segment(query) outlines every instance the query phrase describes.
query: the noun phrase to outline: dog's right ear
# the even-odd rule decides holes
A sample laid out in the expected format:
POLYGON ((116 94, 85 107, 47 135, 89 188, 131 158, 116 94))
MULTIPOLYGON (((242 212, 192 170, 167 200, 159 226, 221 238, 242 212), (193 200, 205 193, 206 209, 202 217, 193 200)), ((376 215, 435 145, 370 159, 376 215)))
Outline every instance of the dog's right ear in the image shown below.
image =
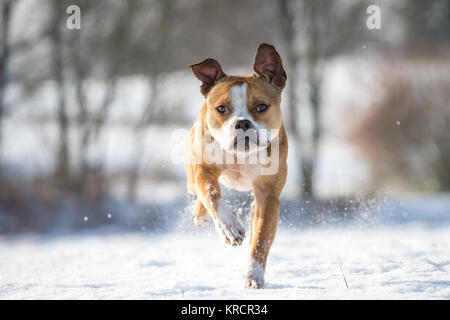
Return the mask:
POLYGON ((215 59, 209 58, 199 63, 195 64, 189 66, 192 70, 194 74, 202 83, 201 88, 201 92, 205 97, 214 85, 216 81, 226 76, 221 67, 219 63, 215 59))
POLYGON ((254 60, 254 71, 258 74, 264 77, 264 78, 281 92, 285 86, 287 78, 286 72, 283 67, 282 59, 276 50, 274 46, 265 43, 261 43, 258 48, 254 60))

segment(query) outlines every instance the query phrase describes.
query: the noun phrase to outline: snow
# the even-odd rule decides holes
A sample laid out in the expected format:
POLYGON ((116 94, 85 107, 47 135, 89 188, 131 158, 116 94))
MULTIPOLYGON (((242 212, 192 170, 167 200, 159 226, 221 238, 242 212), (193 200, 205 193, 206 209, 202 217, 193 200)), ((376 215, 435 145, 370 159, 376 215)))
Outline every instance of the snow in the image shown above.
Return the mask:
POLYGON ((204 228, 192 232, 181 226, 177 226, 170 232, 154 234, 147 232, 123 233, 116 230, 100 230, 82 234, 42 236, 25 235, 3 238, 0 244, 0 299, 450 299, 450 219, 448 202, 438 198, 427 200, 434 205, 425 206, 426 201, 422 201, 422 209, 413 202, 402 203, 394 211, 398 213, 400 207, 407 212, 413 204, 417 212, 408 215, 403 213, 398 217, 389 212, 382 216, 383 224, 374 224, 301 228, 289 228, 284 222, 279 229, 269 257, 266 273, 266 284, 263 290, 249 290, 243 288, 243 275, 248 262, 249 246, 247 238, 241 247, 233 247, 226 245, 214 230, 211 221, 204 228))

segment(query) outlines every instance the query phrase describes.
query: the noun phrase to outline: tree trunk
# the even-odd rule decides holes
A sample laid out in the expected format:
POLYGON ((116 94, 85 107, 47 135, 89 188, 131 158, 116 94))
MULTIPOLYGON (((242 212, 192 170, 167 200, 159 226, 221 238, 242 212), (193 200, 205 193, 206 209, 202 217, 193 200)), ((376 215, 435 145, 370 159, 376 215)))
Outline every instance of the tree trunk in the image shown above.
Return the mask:
POLYGON ((306 22, 306 39, 307 44, 306 53, 306 76, 309 93, 308 97, 311 114, 311 131, 307 137, 310 139, 309 148, 303 148, 302 157, 302 172, 303 176, 302 193, 305 198, 315 198, 314 181, 314 177, 316 169, 316 165, 318 160, 318 147, 321 133, 320 126, 321 87, 322 73, 320 66, 319 29, 318 31, 319 18, 317 1, 311 0, 306 0, 304 8, 304 18, 306 22))
POLYGON ((137 200, 140 182, 140 177, 139 172, 142 165, 142 155, 145 145, 145 134, 146 130, 150 124, 155 113, 157 97, 158 92, 157 87, 157 79, 149 78, 149 93, 147 106, 144 111, 140 119, 134 128, 134 148, 132 165, 131 165, 128 177, 128 197, 129 201, 134 202, 137 200))
MULTIPOLYGON (((298 167, 302 168, 302 152, 301 133, 298 124, 298 105, 297 92, 299 81, 298 59, 297 50, 295 47, 295 41, 297 34, 295 23, 295 8, 292 8, 292 0, 280 0, 279 5, 281 26, 281 30, 286 50, 286 58, 288 73, 288 83, 287 102, 289 113, 287 127, 290 132, 290 139, 297 147, 297 159, 298 167)), ((303 184, 300 178, 299 190, 303 190, 303 184)))
POLYGON ((56 179, 61 186, 66 187, 69 181, 69 140, 68 136, 69 132, 69 122, 66 105, 66 95, 64 81, 63 49, 61 28, 63 24, 64 11, 62 2, 59 0, 54 0, 52 3, 53 13, 52 11, 51 34, 53 48, 52 52, 53 72, 58 91, 57 100, 58 107, 57 115, 59 139, 56 157, 56 169, 55 171, 56 179))
POLYGON ((8 73, 7 67, 9 58, 9 29, 11 13, 12 1, 7 1, 2 4, 0 13, 1 15, 2 21, 0 29, 2 45, 0 53, 0 157, 3 137, 3 130, 4 112, 5 104, 4 106, 5 93, 8 77, 7 73, 8 73))

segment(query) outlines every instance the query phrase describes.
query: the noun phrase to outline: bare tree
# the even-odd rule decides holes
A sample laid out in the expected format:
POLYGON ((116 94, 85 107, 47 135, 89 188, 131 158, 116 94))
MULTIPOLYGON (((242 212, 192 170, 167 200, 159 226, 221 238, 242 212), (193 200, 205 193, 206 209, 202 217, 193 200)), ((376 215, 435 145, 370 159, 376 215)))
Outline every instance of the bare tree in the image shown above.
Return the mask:
MULTIPOLYGON (((115 18, 111 19, 115 22, 109 30, 96 30, 105 37, 100 39, 97 33, 91 33, 69 32, 66 45, 69 49, 69 60, 67 68, 71 71, 70 83, 74 91, 74 98, 77 108, 77 113, 74 123, 77 136, 77 148, 75 189, 82 195, 85 191, 88 181, 94 175, 98 180, 98 174, 102 174, 103 168, 101 164, 92 164, 89 158, 89 149, 97 143, 107 121, 110 108, 116 97, 117 78, 126 52, 128 34, 127 29, 128 23, 133 15, 136 1, 132 0, 125 3, 124 11, 119 15, 113 4, 109 11, 115 18), (101 72, 100 79, 104 86, 102 98, 95 106, 89 96, 90 81, 96 77, 101 72), (104 50, 97 51, 93 48, 93 44, 101 45, 104 50), (108 48, 111 41, 116 43, 115 48, 108 48), (93 66, 92 60, 96 61, 97 67, 93 66)), ((87 1, 79 3, 83 9, 83 22, 91 28, 108 4, 101 2, 94 3, 87 1)), ((106 186, 97 186, 95 198, 105 191, 106 186)))
MULTIPOLYGON (((63 44, 63 48, 54 64, 57 70, 65 69, 54 76, 61 85, 59 89, 61 99, 68 94, 67 90, 73 93, 76 116, 70 122, 76 137, 76 145, 68 145, 67 139, 61 139, 60 149, 72 154, 71 160, 75 162, 70 166, 77 171, 72 172, 71 181, 76 192, 81 195, 89 191, 99 174, 103 175, 104 169, 101 162, 93 163, 89 156, 89 152, 96 143, 107 123, 110 108, 116 97, 117 79, 129 72, 140 59, 144 59, 149 86, 148 102, 141 115, 131 129, 135 136, 133 140, 134 148, 131 167, 128 173, 128 192, 131 200, 136 197, 139 183, 139 173, 142 163, 142 153, 146 128, 153 123, 155 117, 158 113, 157 98, 159 77, 167 70, 170 57, 170 35, 173 24, 173 1, 156 0, 152 1, 132 0, 120 3, 107 1, 96 2, 79 0, 78 4, 83 12, 82 29, 89 30, 95 28, 95 32, 85 32, 66 30, 57 38, 53 35, 54 43, 63 44), (96 80, 102 83, 103 95, 101 101, 91 99, 90 81, 96 80), (106 9, 109 14, 108 23, 101 25, 95 24, 106 9), (148 19, 149 11, 154 15, 153 19, 148 19), (65 57, 63 66, 59 63, 65 57)), ((108 186, 96 187, 98 191, 108 186)), ((62 116, 59 127, 63 128, 62 116)), ((67 121, 67 111, 64 107, 66 117, 67 121)), ((61 100, 60 105, 65 106, 61 100)))
POLYGON ((51 4, 51 8, 49 32, 52 46, 51 55, 53 74, 57 89, 57 113, 58 135, 59 139, 58 143, 56 159, 56 167, 55 174, 58 182, 64 187, 69 181, 69 120, 67 112, 65 80, 64 74, 63 47, 63 39, 62 26, 65 26, 63 21, 65 10, 64 3, 59 0, 52 0, 51 4))
POLYGON ((10 25, 13 2, 12 0, 4 1, 0 4, 1 23, 0 26, 1 47, 0 48, 0 149, 1 151, 2 137, 2 131, 5 105, 4 104, 4 100, 5 92, 8 80, 8 70, 7 68, 9 60, 10 53, 9 42, 9 29, 10 25))
POLYGON ((302 175, 301 188, 303 197, 310 198, 314 197, 313 179, 320 135, 320 102, 322 73, 321 56, 319 50, 319 10, 321 10, 319 1, 310 1, 306 0, 302 2, 287 0, 279 0, 279 6, 281 17, 281 33, 283 37, 287 53, 287 58, 289 74, 288 108, 290 113, 289 120, 289 128, 296 144, 299 155, 298 160, 302 175), (297 93, 300 81, 300 71, 299 69, 300 59, 304 60, 306 68, 306 80, 309 92, 308 101, 311 112, 311 121, 312 123, 311 132, 302 132, 299 124, 298 117, 299 103, 297 93), (302 41, 302 46, 297 43, 299 34, 303 34, 302 41), (303 30, 298 30, 299 20, 303 30))
MULTIPOLYGON (((286 52, 288 72, 288 97, 287 101, 289 113, 288 128, 290 132, 292 141, 299 147, 301 146, 301 134, 298 119, 298 103, 297 90, 299 86, 299 72, 299 56, 300 54, 296 44, 298 33, 296 23, 298 16, 298 5, 301 4, 297 1, 285 0, 279 0, 279 7, 281 27, 281 34, 283 39, 286 52)), ((298 156, 298 166, 301 167, 303 162, 298 156)))
POLYGON ((161 110, 158 105, 158 83, 160 78, 164 71, 167 71, 170 60, 171 39, 174 26, 175 12, 174 4, 173 0, 158 0, 153 5, 153 9, 159 13, 157 19, 151 24, 147 25, 147 31, 151 38, 151 45, 147 46, 148 57, 152 62, 152 66, 148 69, 149 73, 148 75, 149 89, 148 102, 140 118, 135 125, 133 129, 135 138, 134 143, 133 161, 128 178, 128 198, 133 201, 136 199, 139 185, 139 172, 142 165, 142 156, 145 134, 145 130, 155 119, 157 112, 161 110))
POLYGON ((302 174, 303 178, 302 189, 304 197, 311 198, 314 196, 314 191, 313 178, 315 173, 316 165, 318 158, 318 146, 321 133, 321 122, 320 118, 321 104, 321 92, 323 73, 323 58, 321 51, 319 39, 319 34, 320 10, 326 10, 323 3, 319 1, 305 1, 304 6, 304 13, 303 18, 306 25, 306 52, 305 56, 306 74, 306 79, 309 91, 308 94, 309 104, 311 111, 311 118, 312 126, 309 138, 309 147, 304 141, 301 153, 302 169, 302 174))
POLYGON ((279 0, 281 31, 287 53, 287 60, 289 68, 289 82, 288 105, 290 115, 288 128, 295 141, 299 155, 298 161, 302 176, 300 187, 304 198, 314 198, 314 177, 318 160, 318 151, 321 135, 321 102, 324 65, 327 59, 343 51, 351 49, 361 35, 362 21, 358 24, 354 24, 358 17, 362 17, 365 12, 364 7, 364 1, 355 2, 350 4, 343 10, 335 10, 341 3, 322 0, 279 0), (299 114, 300 106, 298 96, 299 84, 304 80, 307 86, 307 100, 308 112, 301 117, 310 116, 310 125, 306 131, 299 126, 299 114), (338 32, 331 32, 337 29, 341 30, 338 32))

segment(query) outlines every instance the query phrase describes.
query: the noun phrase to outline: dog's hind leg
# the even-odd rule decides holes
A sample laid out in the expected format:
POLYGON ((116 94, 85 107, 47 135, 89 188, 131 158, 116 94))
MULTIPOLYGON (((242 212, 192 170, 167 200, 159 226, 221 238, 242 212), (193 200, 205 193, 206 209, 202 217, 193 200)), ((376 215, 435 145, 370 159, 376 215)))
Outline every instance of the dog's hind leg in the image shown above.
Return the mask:
POLYGON ((209 215, 207 211, 204 207, 199 198, 197 198, 194 207, 194 212, 193 210, 194 218, 194 224, 198 227, 200 227, 209 220, 209 215))

